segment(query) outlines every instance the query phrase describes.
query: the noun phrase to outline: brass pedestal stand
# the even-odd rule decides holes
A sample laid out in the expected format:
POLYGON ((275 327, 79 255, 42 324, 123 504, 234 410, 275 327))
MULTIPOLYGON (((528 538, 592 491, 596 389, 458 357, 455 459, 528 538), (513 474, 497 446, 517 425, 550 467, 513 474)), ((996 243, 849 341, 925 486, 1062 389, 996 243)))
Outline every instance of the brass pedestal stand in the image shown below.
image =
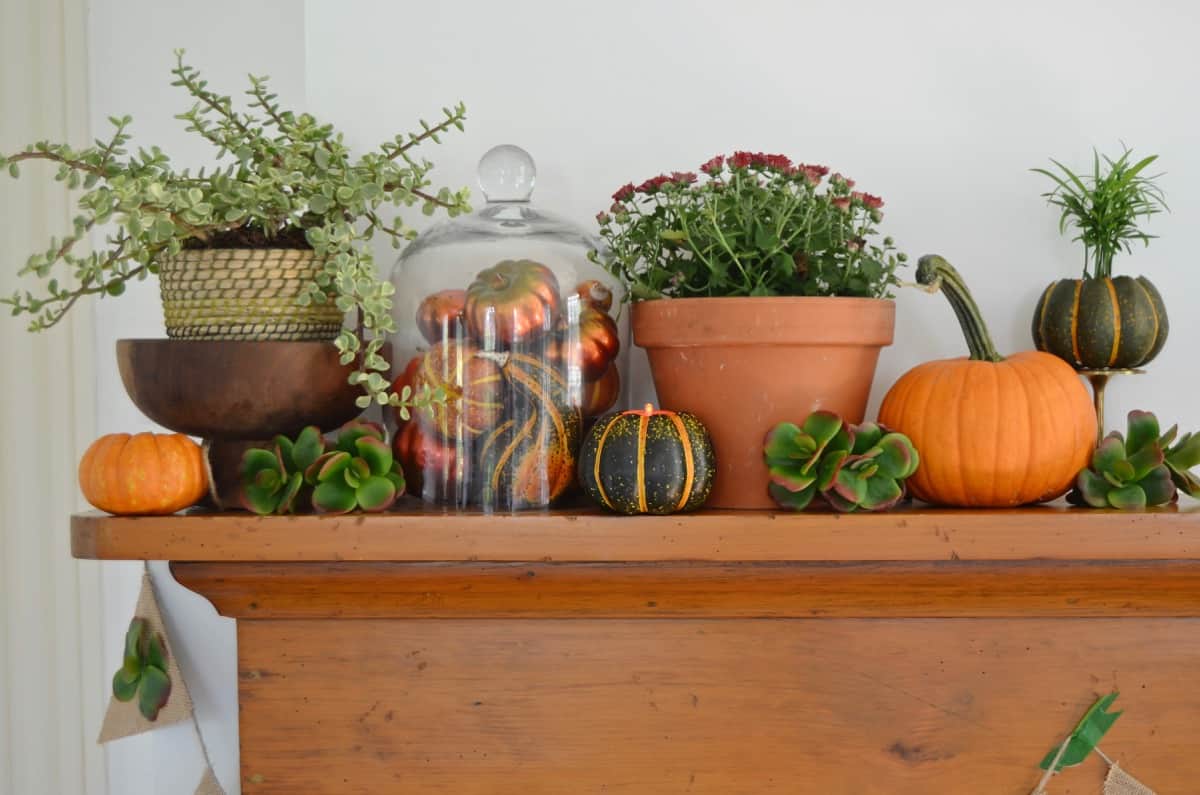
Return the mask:
POLYGON ((1140 369, 1128 368, 1124 369, 1078 369, 1079 374, 1085 376, 1090 382, 1094 395, 1094 401, 1097 417, 1097 443, 1103 440, 1105 434, 1104 401, 1105 391, 1111 377, 1118 375, 1133 375, 1144 374, 1146 370, 1140 369))

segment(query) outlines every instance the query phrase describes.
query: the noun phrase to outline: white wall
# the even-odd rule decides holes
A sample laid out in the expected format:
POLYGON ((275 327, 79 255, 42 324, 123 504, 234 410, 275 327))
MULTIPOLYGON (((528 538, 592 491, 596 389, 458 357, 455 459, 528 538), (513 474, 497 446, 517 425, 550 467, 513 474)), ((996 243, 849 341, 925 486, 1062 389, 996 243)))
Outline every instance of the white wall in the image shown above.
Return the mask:
MULTIPOLYGON (((203 3, 164 3, 153 0, 92 0, 89 24, 92 128, 98 137, 108 129, 107 116, 132 114, 134 144, 158 144, 181 166, 205 166, 215 154, 203 140, 184 132, 184 123, 172 118, 193 104, 182 90, 170 86, 174 47, 186 48, 188 61, 201 69, 213 88, 238 98, 247 86, 246 73, 270 74, 282 102, 301 105, 304 97, 304 11, 302 4, 285 0, 207 0, 203 3)), ((233 621, 217 616, 209 603, 175 584, 162 564, 155 564, 156 580, 175 642, 175 650, 188 681, 220 781, 231 795, 238 792, 238 766, 236 680, 236 635, 233 621)), ((164 333, 155 280, 133 286, 120 301, 100 301, 96 308, 95 347, 97 378, 98 433, 154 429, 126 397, 115 365, 114 342, 122 337, 162 337, 164 333)), ((108 744, 110 795, 190 795, 200 778, 203 763, 191 726, 186 723, 108 744)), ((119 665, 121 642, 137 597, 141 565, 105 563, 106 597, 106 656, 114 668, 119 665)))
MULTIPOLYGON (((94 0, 91 24, 94 120, 115 112, 134 114, 139 140, 159 142, 181 162, 200 163, 207 153, 170 118, 183 104, 166 79, 171 47, 183 45, 216 85, 236 92, 246 71, 272 74, 282 95, 342 127, 353 145, 371 146, 461 98, 470 109, 467 131, 430 150, 439 182, 473 185, 475 160, 494 143, 516 142, 534 153, 540 170, 536 200, 587 224, 617 185, 668 170, 692 168, 713 154, 743 148, 776 151, 838 168, 887 200, 886 228, 911 255, 940 252, 960 267, 975 290, 1002 350, 1029 348, 1029 316, 1045 282, 1078 272, 1082 255, 1057 234, 1055 214, 1037 196, 1046 185, 1026 170, 1053 156, 1082 166, 1094 144, 1112 152, 1121 140, 1162 156, 1164 190, 1174 211, 1149 227, 1162 239, 1117 263, 1125 272, 1146 274, 1159 285, 1171 310, 1172 340, 1146 377, 1115 381, 1110 393, 1110 421, 1134 407, 1152 408, 1167 420, 1200 427, 1193 342, 1200 329, 1192 304, 1200 295, 1192 221, 1200 215, 1200 110, 1195 101, 1200 61, 1193 53, 1200 13, 1192 3, 1056 2, 972 3, 864 0, 855 3, 694 1, 392 3, 385 0, 179 4, 94 0)), ((172 588, 166 603, 223 784, 236 784, 236 710, 233 627, 197 598, 172 588)), ((98 306, 96 344, 100 432, 148 427, 124 397, 112 359, 112 343, 117 337, 162 334, 156 295, 149 284, 120 300, 98 306)), ((188 793, 200 764, 186 730, 168 729, 112 747, 112 793, 188 793), (157 760, 153 777, 143 773, 151 754, 157 760)), ((901 372, 920 360, 962 354, 965 348, 942 299, 906 290, 901 295, 896 343, 882 358, 872 405, 901 372)), ((108 605, 133 605, 136 580, 131 573, 112 577, 108 605)), ((129 610, 112 606, 106 631, 114 661, 129 610)))
MULTIPOLYGON (((602 3, 537 1, 398 4, 383 0, 307 1, 308 107, 346 129, 353 144, 369 145, 461 98, 468 107, 467 131, 433 152, 438 180, 474 185, 474 162, 493 143, 517 143, 533 153, 540 171, 535 199, 589 225, 617 186, 665 171, 692 169, 715 153, 746 149, 784 152, 798 160, 828 164, 887 200, 885 227, 911 255, 940 252, 957 265, 975 290, 1002 351, 1031 347, 1029 323, 1039 291, 1052 279, 1077 274, 1083 254, 1056 233, 1056 216, 1039 197, 1045 180, 1027 171, 1053 157, 1083 166, 1094 144, 1112 153, 1123 139, 1140 152, 1160 154, 1171 213, 1149 227, 1162 238, 1117 265, 1152 278, 1167 298, 1173 337, 1147 377, 1114 381, 1110 391, 1110 420, 1135 407, 1155 408, 1164 419, 1200 424, 1193 348, 1200 324, 1188 300, 1200 298, 1200 268, 1194 267, 1194 221, 1200 213, 1200 109, 1195 101, 1200 62, 1193 49, 1200 30, 1200 7, 1193 3, 1091 1, 978 3, 935 0, 833 2, 741 0, 612 0, 602 3)), ((919 361, 966 352, 944 299, 907 290, 899 296, 897 343, 882 356, 872 407, 898 375, 919 361)))

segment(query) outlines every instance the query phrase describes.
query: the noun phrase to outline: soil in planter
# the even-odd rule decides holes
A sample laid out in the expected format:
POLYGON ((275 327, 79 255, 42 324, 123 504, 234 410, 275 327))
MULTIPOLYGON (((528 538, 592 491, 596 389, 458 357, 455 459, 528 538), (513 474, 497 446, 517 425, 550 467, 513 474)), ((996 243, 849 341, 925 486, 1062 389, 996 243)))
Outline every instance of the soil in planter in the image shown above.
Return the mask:
POLYGON ((249 225, 219 232, 204 240, 194 238, 187 240, 183 245, 184 249, 286 249, 307 250, 312 249, 305 237, 305 230, 294 226, 288 226, 268 236, 265 230, 258 226, 249 225))

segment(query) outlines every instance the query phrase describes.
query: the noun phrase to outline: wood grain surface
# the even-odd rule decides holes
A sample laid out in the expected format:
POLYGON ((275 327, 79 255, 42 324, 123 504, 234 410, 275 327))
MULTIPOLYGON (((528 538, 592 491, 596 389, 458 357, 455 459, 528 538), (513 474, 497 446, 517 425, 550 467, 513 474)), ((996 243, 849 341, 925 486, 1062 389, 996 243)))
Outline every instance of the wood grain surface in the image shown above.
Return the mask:
POLYGON ((1188 508, 1129 513, 1049 506, 1009 510, 950 510, 914 507, 887 513, 842 515, 827 513, 777 514, 768 512, 702 511, 691 515, 628 517, 586 511, 487 515, 446 512, 408 501, 397 511, 378 515, 259 517, 244 513, 206 514, 127 518, 90 513, 72 517, 72 550, 78 558, 197 561, 659 561, 671 560, 740 561, 858 561, 1017 560, 1021 559, 1102 560, 1200 559, 1200 509, 1192 502, 1188 508))
POLYGON ((222 615, 243 619, 360 618, 642 618, 721 617, 727 618, 1200 616, 1200 562, 1117 563, 1036 561, 1003 563, 948 561, 932 563, 819 564, 815 563, 465 564, 335 563, 172 563, 172 572, 182 585, 207 597, 222 615))
MULTIPOLYGON (((1038 777, 1037 762, 1072 726, 1097 695, 1119 687, 1124 713, 1102 746, 1162 795, 1194 792, 1200 769, 1195 738, 1200 706, 1200 621, 1195 619, 625 620, 240 620, 239 624, 242 790, 247 795, 313 793, 580 794, 584 793, 858 795, 1028 795, 1038 777)), ((1054 780, 1053 795, 1096 794, 1104 766, 1094 758, 1054 780)))
MULTIPOLYGON (((1037 764, 1099 694, 1118 688, 1123 715, 1102 747, 1163 795, 1195 792, 1200 760, 1194 750, 1200 712, 1200 513, 1194 509, 1125 514, 1049 507, 1014 511, 943 511, 919 508, 879 515, 702 512, 691 516, 630 518, 591 513, 486 516, 443 513, 407 503, 400 512, 370 517, 261 518, 231 514, 122 519, 90 514, 72 518, 73 547, 79 557, 170 559, 177 579, 238 619, 242 790, 247 795, 381 793, 480 795, 623 793, 630 795, 797 793, 801 795, 1028 795, 1039 775, 1037 764)), ((1052 795, 1097 793, 1104 766, 1094 758, 1054 780, 1052 795)))

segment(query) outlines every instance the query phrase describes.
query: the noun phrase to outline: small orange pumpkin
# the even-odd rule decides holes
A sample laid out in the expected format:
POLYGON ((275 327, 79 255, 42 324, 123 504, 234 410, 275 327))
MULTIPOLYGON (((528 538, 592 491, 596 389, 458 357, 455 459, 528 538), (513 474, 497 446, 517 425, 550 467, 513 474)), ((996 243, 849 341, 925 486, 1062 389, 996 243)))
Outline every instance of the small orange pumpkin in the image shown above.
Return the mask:
POLYGON ((189 438, 181 434, 140 433, 135 435, 120 433, 99 437, 87 450, 81 460, 78 473, 80 487, 87 501, 98 509, 117 515, 160 515, 171 514, 193 505, 203 498, 208 489, 208 481, 201 448, 189 438))
POLYGON ((468 331, 485 350, 502 350, 537 339, 555 328, 560 316, 559 284, 554 273, 546 266, 530 260, 505 260, 480 272, 466 290, 464 314, 468 331))
POLYGON ((921 454, 921 467, 908 482, 914 495, 925 502, 966 507, 1007 507, 1050 500, 1062 495, 1089 460, 1095 441, 1096 413, 1086 388, 1074 370, 1057 356, 1030 350, 1005 357, 997 353, 978 308, 957 271, 938 255, 922 256, 917 271, 917 282, 945 295, 956 313, 970 351, 970 357, 924 362, 903 375, 885 396, 878 417, 880 424, 907 435, 921 454))
POLYGON ((431 343, 437 343, 444 339, 452 339, 464 336, 464 313, 466 301, 466 290, 451 289, 434 293, 423 299, 416 312, 416 325, 426 340, 431 343))
POLYGON ((604 313, 610 312, 613 302, 613 293, 608 286, 597 280, 587 280, 576 285, 575 291, 585 306, 592 306, 604 313))

